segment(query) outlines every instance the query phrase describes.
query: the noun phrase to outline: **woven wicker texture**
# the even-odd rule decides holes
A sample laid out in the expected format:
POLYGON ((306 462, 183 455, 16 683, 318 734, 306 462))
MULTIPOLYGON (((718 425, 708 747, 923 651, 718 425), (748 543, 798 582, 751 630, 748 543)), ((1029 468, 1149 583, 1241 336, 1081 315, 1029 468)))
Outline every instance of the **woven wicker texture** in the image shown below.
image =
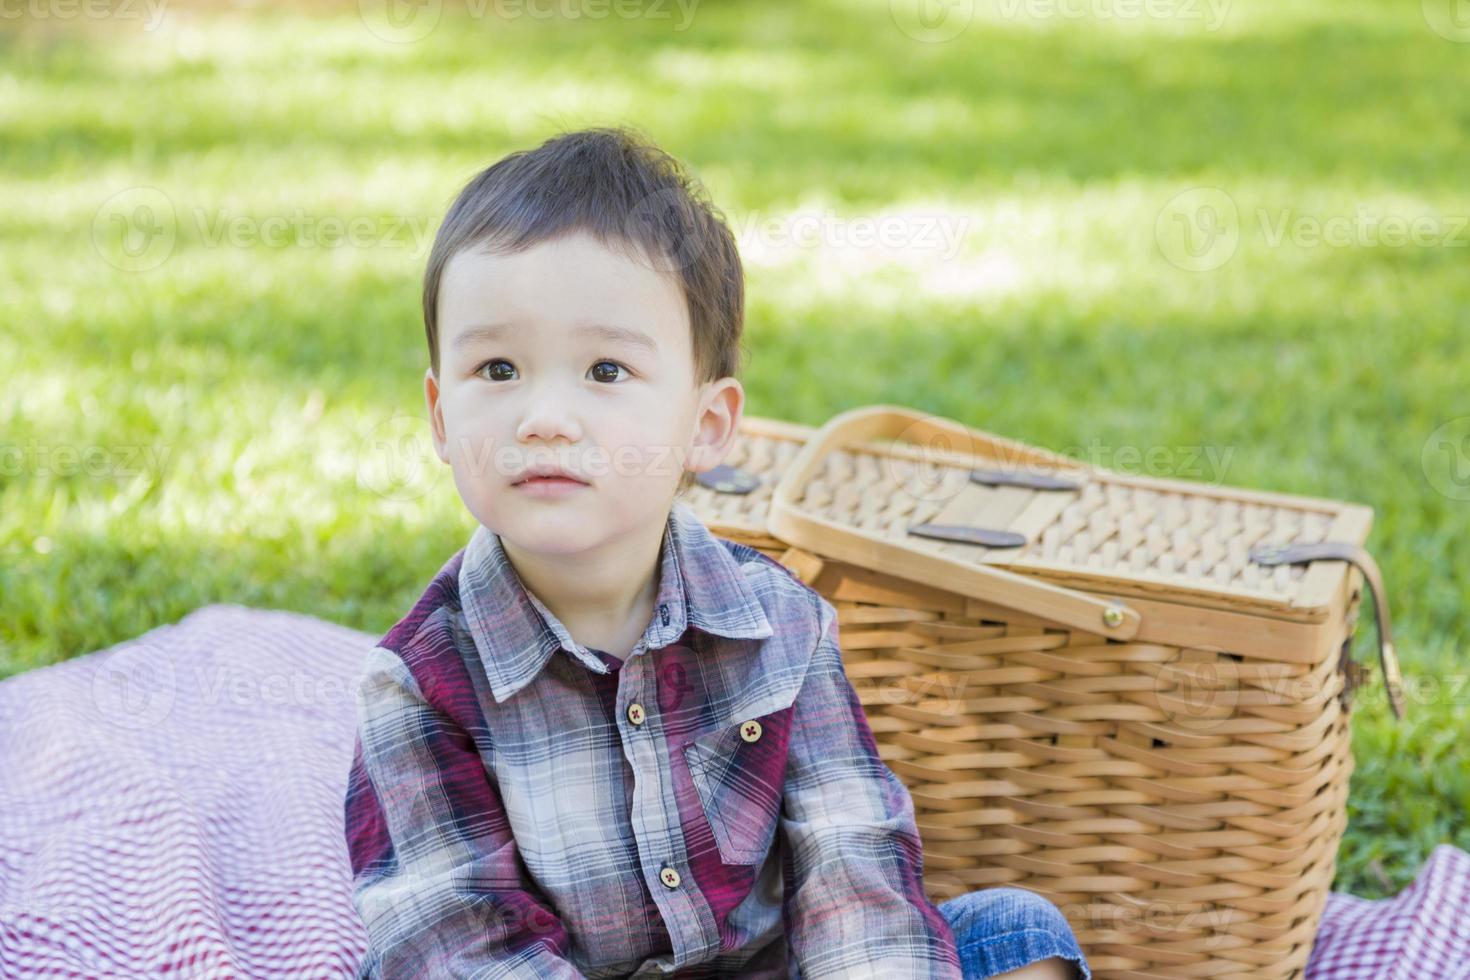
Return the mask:
POLYGON ((1098 978, 1194 977, 1293 978, 1301 977, 1334 872, 1350 774, 1348 650, 1359 607, 1361 577, 1354 567, 1334 560, 1258 571, 1243 557, 1242 542, 1316 540, 1340 532, 1361 543, 1371 511, 1356 505, 1120 476, 982 433, 920 456, 890 433, 913 422, 892 405, 844 413, 798 444, 770 436, 770 420, 746 420, 736 457, 757 467, 762 487, 741 497, 701 488, 691 505, 718 535, 735 531, 801 576, 838 608, 844 661, 887 763, 911 791, 924 844, 926 886, 936 902, 975 888, 1012 884, 1042 893, 1066 913, 1098 978), (1025 547, 1002 549, 916 538, 905 529, 925 521, 974 524, 1026 532, 1025 547), (969 468, 999 461, 1077 478, 1083 486, 1065 491, 973 484, 969 468), (1011 571, 1037 576, 1025 612, 954 571, 1001 556, 1011 571), (1084 603, 1124 602, 1130 617, 1112 637, 1084 603), (760 505, 774 502, 764 539, 756 530, 760 505))
POLYGON ((1110 640, 838 562, 824 564, 811 583, 838 606, 844 660, 887 762, 912 792, 925 849, 926 883, 936 902, 970 889, 1010 883, 1038 891, 1063 908, 1098 977, 1300 977, 1333 875, 1352 764, 1337 647, 1324 642, 1318 663, 1288 664, 1238 651, 1110 640))
POLYGON ((934 545, 934 550, 1012 566, 1087 571, 1111 579, 1123 578, 1179 586, 1231 587, 1290 598, 1306 572, 1303 566, 1281 565, 1265 569, 1247 560, 1249 547, 1261 541, 1315 543, 1325 539, 1336 513, 1132 485, 1122 479, 1094 479, 1074 491, 1061 492, 979 484, 968 481, 969 466, 936 466, 940 479, 923 500, 903 491, 919 477, 921 463, 862 451, 837 451, 825 456, 821 472, 806 485, 801 505, 858 527, 904 535, 911 524, 968 520, 1025 533, 1032 543, 1017 549, 987 549, 970 546, 934 545))
POLYGON ((1069 584, 1102 586, 1115 593, 1185 598, 1219 607, 1257 610, 1275 615, 1323 606, 1346 568, 1340 563, 1265 567, 1248 560, 1254 544, 1312 544, 1329 539, 1362 542, 1371 519, 1371 510, 1358 504, 1214 486, 1183 480, 1121 475, 896 406, 873 406, 844 414, 854 435, 821 452, 791 501, 801 512, 960 563, 990 565, 1069 584), (995 548, 925 539, 908 533, 912 525, 931 523, 970 525, 1019 533, 1027 542, 1019 547, 995 548), (1017 474, 1062 477, 1078 484, 1072 491, 977 483, 969 475, 977 466, 1017 474))

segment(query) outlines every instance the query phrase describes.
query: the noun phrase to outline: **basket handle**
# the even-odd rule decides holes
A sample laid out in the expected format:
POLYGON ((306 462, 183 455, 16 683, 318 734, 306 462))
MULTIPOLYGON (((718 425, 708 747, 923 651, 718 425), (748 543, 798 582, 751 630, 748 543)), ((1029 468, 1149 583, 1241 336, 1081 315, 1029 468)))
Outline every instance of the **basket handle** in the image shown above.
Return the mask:
POLYGON ((1370 553, 1359 545, 1342 541, 1327 541, 1316 543, 1280 545, 1259 545, 1252 549, 1249 556, 1253 562, 1264 565, 1297 564, 1320 560, 1341 560, 1354 564, 1363 575, 1373 600, 1381 666, 1389 704, 1397 720, 1404 717, 1404 700, 1402 692, 1402 677, 1393 639, 1389 612, 1381 573, 1370 553))
POLYGON ((831 451, 878 439, 956 443, 958 448, 945 449, 957 455, 1004 459, 1086 478, 1090 469, 1055 453, 973 430, 958 423, 897 405, 878 403, 837 414, 811 436, 786 467, 772 494, 767 514, 767 530, 775 536, 814 553, 884 571, 940 589, 970 595, 1084 631, 1118 639, 1132 639, 1141 625, 1141 615, 1117 597, 1102 598, 990 565, 963 563, 921 553, 872 533, 804 512, 798 505, 799 493, 831 451))

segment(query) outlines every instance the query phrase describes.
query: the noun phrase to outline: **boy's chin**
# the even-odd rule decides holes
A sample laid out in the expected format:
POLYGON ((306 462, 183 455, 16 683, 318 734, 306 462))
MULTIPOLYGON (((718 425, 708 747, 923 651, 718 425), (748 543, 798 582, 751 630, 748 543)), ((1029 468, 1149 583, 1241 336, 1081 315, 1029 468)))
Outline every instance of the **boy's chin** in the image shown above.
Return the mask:
POLYGON ((599 495, 597 489, 582 489, 555 499, 536 499, 512 488, 505 491, 482 523, 525 551, 549 555, 577 553, 595 548, 613 539, 639 533, 645 522, 663 524, 668 515, 662 508, 647 510, 650 500, 640 500, 637 506, 626 504, 619 506, 615 501, 599 495))
POLYGON ((607 519, 600 519, 595 509, 586 500, 560 499, 556 500, 516 500, 499 504, 495 509, 492 523, 487 523, 488 527, 519 545, 525 550, 543 553, 568 553, 586 549, 608 535, 607 519))

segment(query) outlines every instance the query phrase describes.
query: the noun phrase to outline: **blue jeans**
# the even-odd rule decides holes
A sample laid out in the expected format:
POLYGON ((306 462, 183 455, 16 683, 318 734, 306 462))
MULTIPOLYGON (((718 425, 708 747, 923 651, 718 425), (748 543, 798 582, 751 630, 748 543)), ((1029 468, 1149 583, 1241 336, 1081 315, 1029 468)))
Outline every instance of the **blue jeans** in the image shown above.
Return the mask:
POLYGON ((1058 907, 1038 894, 1018 887, 1005 886, 985 888, 957 896, 937 905, 955 933, 963 980, 978 980, 1016 969, 1049 957, 1061 957, 1075 963, 1079 980, 1090 980, 1090 970, 1068 922, 1058 907))

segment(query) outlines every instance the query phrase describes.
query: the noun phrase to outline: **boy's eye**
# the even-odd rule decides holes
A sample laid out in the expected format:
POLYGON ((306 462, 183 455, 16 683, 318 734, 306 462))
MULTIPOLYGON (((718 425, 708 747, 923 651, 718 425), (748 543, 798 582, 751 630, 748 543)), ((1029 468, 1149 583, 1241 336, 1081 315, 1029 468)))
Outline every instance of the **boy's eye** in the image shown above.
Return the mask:
MULTIPOLYGON (((514 367, 508 360, 497 358, 488 361, 478 367, 474 373, 481 375, 488 371, 489 380, 504 381, 512 379, 506 372, 514 373, 514 367)), ((617 381, 617 372, 629 370, 617 361, 604 359, 594 363, 589 370, 594 376, 595 380, 611 383, 617 381)))
POLYGON ((514 369, 510 362, 503 359, 493 359, 486 362, 476 369, 476 374, 480 374, 490 369, 492 380, 510 380, 503 375, 495 376, 495 368, 499 366, 503 366, 513 371, 514 369))
POLYGON ((609 360, 600 360, 594 364, 590 370, 593 372, 597 380, 611 382, 616 380, 618 370, 628 370, 617 362, 609 360), (603 366, 611 367, 611 377, 608 371, 598 372, 598 368, 605 367, 603 366))

